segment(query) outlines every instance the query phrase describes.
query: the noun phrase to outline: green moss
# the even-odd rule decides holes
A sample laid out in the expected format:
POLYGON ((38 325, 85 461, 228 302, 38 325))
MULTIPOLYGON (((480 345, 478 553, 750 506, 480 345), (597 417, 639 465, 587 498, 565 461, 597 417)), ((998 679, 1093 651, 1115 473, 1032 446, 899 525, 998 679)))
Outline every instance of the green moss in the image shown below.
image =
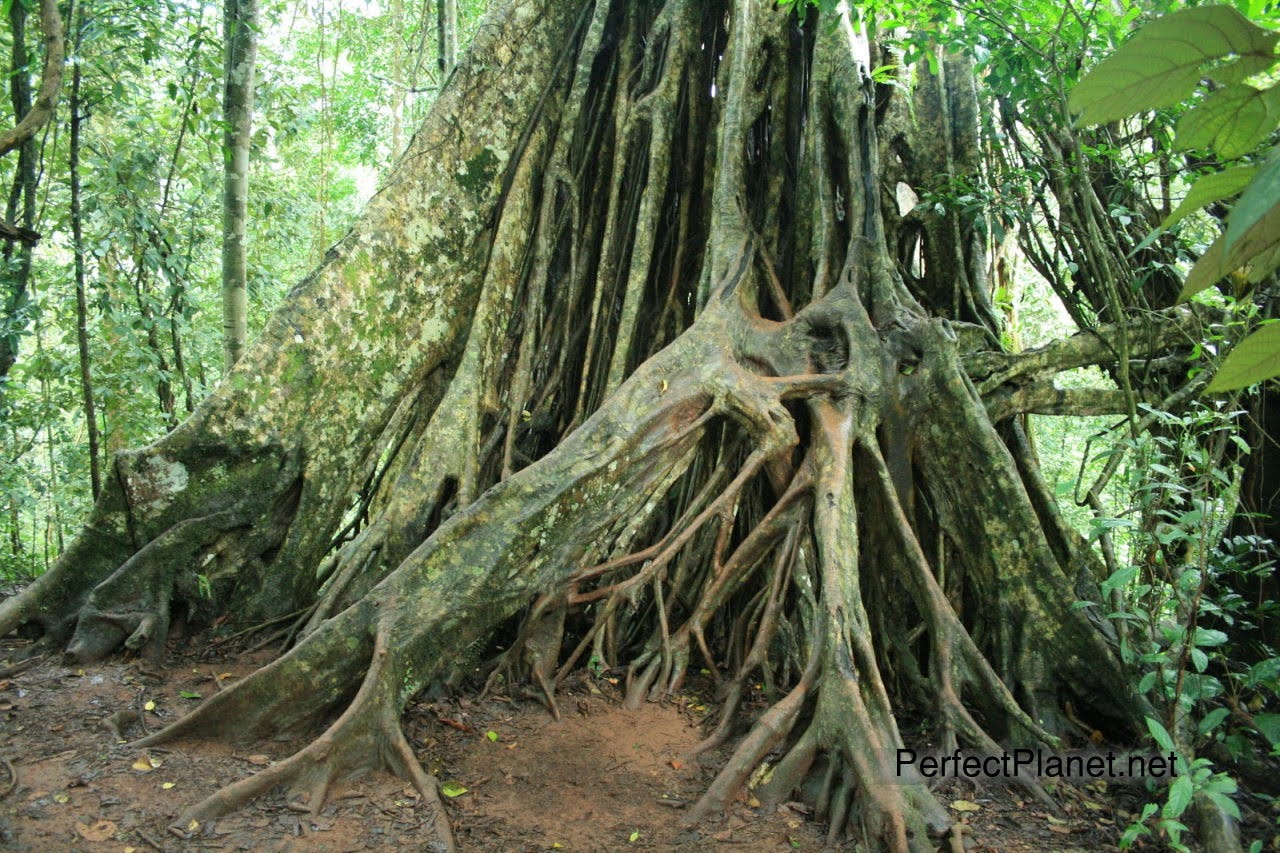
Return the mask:
POLYGON ((459 172, 458 183, 478 199, 482 199, 497 173, 500 163, 499 159, 491 147, 485 147, 479 153, 465 161, 465 169, 459 172))

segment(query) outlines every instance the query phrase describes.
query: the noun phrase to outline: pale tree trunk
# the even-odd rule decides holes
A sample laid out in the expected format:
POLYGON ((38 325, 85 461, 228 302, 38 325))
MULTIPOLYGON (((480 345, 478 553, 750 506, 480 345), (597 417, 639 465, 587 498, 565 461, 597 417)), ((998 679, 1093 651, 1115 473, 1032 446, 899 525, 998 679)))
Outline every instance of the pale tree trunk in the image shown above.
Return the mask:
POLYGON ((458 17, 456 0, 437 0, 437 47, 438 67, 442 81, 453 69, 457 63, 458 45, 458 17))
POLYGON ((247 298, 246 222, 253 107, 258 7, 257 0, 224 0, 224 32, 225 82, 223 104, 223 143, 224 165, 223 205, 222 290, 224 357, 224 372, 229 372, 242 355, 246 346, 247 298))
MULTIPOLYGON (((815 809, 834 839, 861 835, 874 849, 929 850, 950 819, 924 786, 886 784, 880 759, 902 744, 901 720, 929 718, 936 744, 993 750, 998 741, 1059 746, 1066 702, 1101 728, 1131 728, 1141 713, 1106 631, 1072 603, 1096 592, 1097 561, 1057 514, 1013 417, 1025 411, 1124 411, 1126 394, 1057 392, 1058 371, 1109 361, 1139 321, 1127 319, 1028 353, 1003 353, 983 302, 983 262, 971 231, 931 222, 925 256, 964 265, 963 294, 942 294, 943 277, 905 276, 895 261, 905 228, 880 164, 891 155, 910 165, 914 132, 891 137, 893 110, 877 110, 866 72, 871 48, 847 20, 801 24, 786 11, 758 2, 508 0, 493 7, 414 140, 361 220, 289 298, 239 364, 189 420, 151 447, 119 455, 87 529, 52 570, 0 608, 0 633, 23 627, 85 662, 124 646, 160 656, 173 606, 184 606, 197 624, 229 612, 245 623, 297 615, 293 649, 145 742, 192 736, 254 739, 330 726, 296 755, 193 806, 178 823, 206 822, 280 783, 306 791, 318 809, 332 779, 384 767, 411 779, 436 808, 437 845, 451 846, 444 813, 397 721, 406 702, 425 685, 453 681, 461 654, 518 616, 517 638, 487 669, 536 683, 554 714, 556 684, 588 656, 625 669, 628 704, 680 691, 691 668, 709 671, 727 699, 706 748, 728 738, 748 684, 767 683, 775 703, 753 723, 690 817, 720 811, 762 763, 781 753, 760 799, 785 802, 812 773, 822 779, 815 809)), ((948 141, 919 159, 963 169, 973 82, 955 67, 945 109, 920 110, 920 139, 948 141)), ((1173 309, 1147 317, 1130 354, 1143 358, 1199 331, 1196 312, 1173 309)))
MULTIPOLYGON (((27 143, 53 116, 62 81, 65 50, 63 27, 56 0, 40 0, 40 15, 44 46, 44 59, 40 86, 33 99, 30 95, 25 98, 21 110, 15 113, 16 123, 14 127, 0 134, 0 156, 27 143)), ((24 23, 27 16, 27 4, 17 4, 22 6, 20 12, 10 12, 16 51, 24 28, 18 22, 20 18, 24 23)), ((17 76, 25 77, 21 85, 26 89, 25 74, 15 74, 15 85, 17 76)))

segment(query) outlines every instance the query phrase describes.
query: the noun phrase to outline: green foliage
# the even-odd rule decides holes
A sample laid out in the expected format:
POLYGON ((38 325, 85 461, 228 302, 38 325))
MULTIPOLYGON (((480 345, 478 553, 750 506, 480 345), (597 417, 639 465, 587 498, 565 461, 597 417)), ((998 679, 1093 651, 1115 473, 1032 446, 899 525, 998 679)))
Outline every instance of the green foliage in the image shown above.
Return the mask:
MULTIPOLYGON (((1115 121, 1143 111, 1175 105, 1191 97, 1209 63, 1225 61, 1219 79, 1242 79, 1269 68, 1275 61, 1274 50, 1278 36, 1249 22, 1242 14, 1230 6, 1208 6, 1175 11, 1144 26, 1137 35, 1096 67, 1071 92, 1069 106, 1080 113, 1080 120, 1085 126, 1115 121)), ((1206 104, 1210 114, 1231 115, 1233 108, 1206 104)), ((1231 104, 1240 94, 1229 87, 1216 93, 1232 92, 1231 104)))
POLYGON ((1148 409, 1157 422, 1157 431, 1121 442, 1132 458, 1128 490, 1133 502, 1116 516, 1097 518, 1095 536, 1110 536, 1121 561, 1100 587, 1106 615, 1116 623, 1124 658, 1135 668, 1136 690, 1150 701, 1158 716, 1147 717, 1148 733, 1160 751, 1177 753, 1177 775, 1159 803, 1150 803, 1122 835, 1121 848, 1127 848, 1146 835, 1161 834, 1171 849, 1185 850, 1183 815, 1194 797, 1206 798, 1228 814, 1238 817, 1235 780, 1195 753, 1213 742, 1239 754, 1260 740, 1273 750, 1280 732, 1268 730, 1273 715, 1258 713, 1253 728, 1244 725, 1230 710, 1248 702, 1260 710, 1280 697, 1280 658, 1267 648, 1260 663, 1245 667, 1232 632, 1263 617, 1273 605, 1246 601, 1235 591, 1244 579, 1273 571, 1270 562, 1261 558, 1269 544, 1252 537, 1225 536, 1235 507, 1239 458, 1250 450, 1237 431, 1239 413, 1203 405, 1182 416, 1148 409))
MULTIPOLYGON (((207 394, 221 372, 219 291, 221 146, 221 22, 217 6, 172 0, 143 4, 114 0, 83 0, 67 27, 69 45, 80 39, 68 62, 83 75, 80 168, 92 383, 105 453, 149 443, 178 422, 207 394)), ((291 286, 318 263, 333 240, 345 231, 437 94, 434 19, 422 5, 384 2, 297 5, 274 0, 263 7, 249 200, 250 335, 255 334, 291 286)), ((69 90, 65 90, 42 152, 40 243, 35 252, 33 286, 0 322, 0 335, 20 335, 24 345, 0 397, 0 580, 32 577, 52 563, 90 505, 85 417, 79 387, 68 168, 69 90)), ((473 30, 484 2, 459 3, 463 39, 473 30)), ((0 181, 10 186, 16 157, 0 158, 0 181)), ((0 44, 11 39, 8 29, 0 26, 0 44)), ((29 46, 38 57, 38 31, 29 46)))
POLYGON ((1239 343, 1224 362, 1209 386, 1209 390, 1226 390, 1248 386, 1268 377, 1280 375, 1280 324, 1270 323, 1262 327, 1239 343))
MULTIPOLYGON (((1190 100, 1206 78, 1213 84, 1179 119, 1173 141, 1175 149, 1207 150, 1223 161, 1252 156, 1280 127, 1280 57, 1276 50, 1280 35, 1253 23, 1231 6, 1204 6, 1171 13, 1144 26, 1136 36, 1095 67, 1071 92, 1070 105, 1085 125, 1117 121, 1139 112, 1171 106, 1190 100)), ((1242 194, 1227 219, 1226 228, 1201 256, 1187 276, 1180 298, 1185 299, 1234 274, 1242 283, 1257 284, 1280 266, 1280 148, 1269 147, 1260 166, 1253 162, 1201 178, 1160 228, 1167 228, 1204 206, 1242 194)), ((1239 389, 1280 374, 1280 339, 1262 330, 1244 339, 1224 361, 1208 391, 1239 389)))

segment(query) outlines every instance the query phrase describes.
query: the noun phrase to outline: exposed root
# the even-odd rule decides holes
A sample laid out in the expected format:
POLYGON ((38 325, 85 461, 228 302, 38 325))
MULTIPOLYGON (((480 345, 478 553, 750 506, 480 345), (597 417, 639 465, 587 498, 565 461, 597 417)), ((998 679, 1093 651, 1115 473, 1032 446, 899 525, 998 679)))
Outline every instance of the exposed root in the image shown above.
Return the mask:
POLYGON ((0 668, 0 678, 8 678, 21 673, 37 665, 46 659, 49 655, 36 652, 6 667, 0 668))
POLYGON ((18 780, 18 775, 14 766, 8 759, 0 758, 0 764, 2 764, 8 777, 8 781, 4 789, 0 791, 0 799, 5 798, 16 789, 18 780))
MULTIPOLYGON (((723 711, 699 750, 727 742, 751 690, 779 699, 757 718, 687 819, 720 812, 762 767, 761 800, 777 804, 816 778, 816 812, 835 842, 847 834, 885 851, 929 850, 949 818, 925 787, 885 779, 882 759, 902 744, 898 716, 919 710, 936 720, 940 742, 995 749, 994 734, 1056 745, 1053 713, 1068 666, 1044 662, 1043 626, 1064 627, 1077 662, 1107 649, 1063 617, 1067 547, 1048 548, 1031 504, 943 322, 930 320, 891 266, 881 208, 874 108, 845 31, 807 29, 774 3, 555 4, 499 3, 487 47, 452 79, 399 177, 375 202, 376 213, 276 323, 277 377, 307 375, 286 412, 259 419, 256 409, 280 405, 250 390, 207 407, 227 422, 183 429, 290 435, 290 450, 256 445, 238 478, 180 507, 174 490, 147 495, 182 476, 155 447, 130 457, 94 528, 20 604, 0 603, 0 634, 31 620, 64 639, 80 623, 70 653, 84 660, 122 645, 158 655, 168 629, 169 604, 204 566, 252 575, 271 605, 245 616, 261 628, 301 615, 267 641, 301 635, 294 649, 138 745, 186 737, 257 738, 325 730, 294 755, 193 805, 176 826, 183 833, 283 784, 318 811, 336 780, 380 768, 412 781, 433 813, 436 846, 453 847, 434 781, 418 763, 397 721, 406 702, 518 613, 526 613, 514 643, 499 657, 488 686, 525 680, 557 719, 556 686, 590 653, 595 667, 627 666, 626 704, 663 699, 681 689, 695 660, 717 681, 723 711), (368 389, 347 375, 346 340, 312 347, 321 335, 355 336, 385 363, 368 389), (469 97, 499 112, 483 142, 465 132, 478 121, 458 105, 469 97), (401 302, 404 318, 384 324, 379 308, 401 302), (360 321, 324 325, 338 307, 360 321)), ((1001 356, 983 369, 1000 380, 1032 374, 1001 356)), ((201 456, 194 442, 179 467, 201 456)))
POLYGON ((734 795, 741 789, 751 774, 767 754, 780 745, 795 724, 818 674, 818 666, 816 656, 797 685, 781 700, 769 708, 754 725, 751 731, 739 744, 731 757, 699 800, 687 813, 685 821, 690 824, 698 822, 715 813, 723 812, 734 795))
MULTIPOLYGON (((386 769, 414 784, 431 815, 430 822, 434 838, 427 849, 450 851, 455 847, 438 791, 437 781, 422 769, 400 727, 397 690, 384 641, 379 632, 370 664, 357 694, 342 715, 317 738, 290 757, 248 777, 223 788, 181 813, 173 827, 191 834, 204 823, 238 809, 277 786, 285 786, 298 794, 314 815, 323 807, 333 783, 357 774, 379 769, 386 769)), ((163 743, 186 734, 198 733, 185 718, 135 743, 141 747, 163 743)), ((217 694, 211 700, 231 693, 217 694)))

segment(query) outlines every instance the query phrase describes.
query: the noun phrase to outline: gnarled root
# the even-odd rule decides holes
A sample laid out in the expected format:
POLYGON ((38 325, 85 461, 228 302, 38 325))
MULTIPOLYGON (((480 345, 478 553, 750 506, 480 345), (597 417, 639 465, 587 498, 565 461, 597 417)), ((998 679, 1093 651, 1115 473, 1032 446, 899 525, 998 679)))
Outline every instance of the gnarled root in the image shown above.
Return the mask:
MULTIPOLYGON (((320 811, 335 781, 382 768, 414 784, 430 814, 429 825, 434 837, 426 849, 452 852, 455 845, 438 792, 437 779, 424 771, 400 727, 397 686, 382 632, 377 633, 373 653, 359 690, 342 715, 317 738, 292 756, 240 781, 230 784, 182 812, 173 826, 183 832, 194 832, 202 824, 235 810, 277 786, 286 786, 301 796, 313 815, 320 811)), ((212 701, 189 716, 135 743, 141 747, 163 743, 188 734, 204 733, 205 726, 219 717, 212 701)), ((249 679, 224 693, 232 704, 241 704, 245 698, 231 695, 239 688, 248 696, 256 691, 249 679)))

